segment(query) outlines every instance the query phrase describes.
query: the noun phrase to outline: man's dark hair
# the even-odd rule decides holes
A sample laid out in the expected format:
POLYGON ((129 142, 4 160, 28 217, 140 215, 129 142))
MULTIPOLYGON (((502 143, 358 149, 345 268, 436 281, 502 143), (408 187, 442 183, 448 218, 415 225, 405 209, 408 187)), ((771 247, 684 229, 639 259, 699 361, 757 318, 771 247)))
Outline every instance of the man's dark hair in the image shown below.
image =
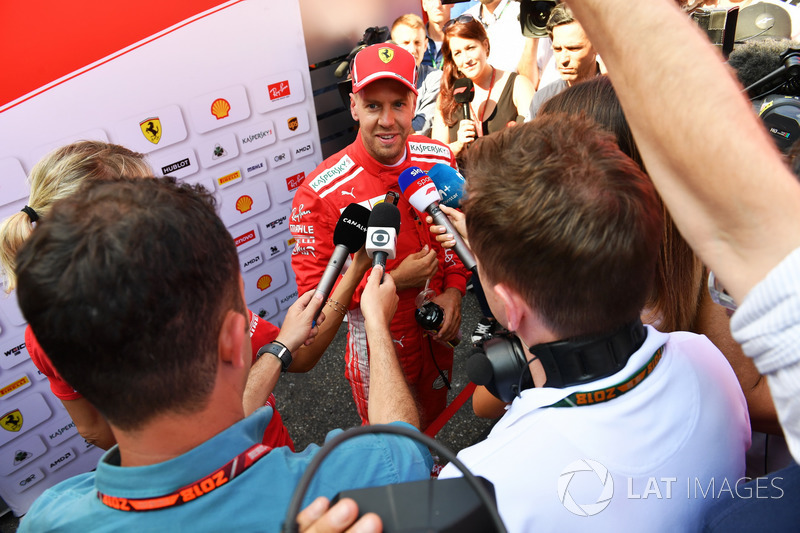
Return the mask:
POLYGON ((469 240, 488 283, 504 283, 519 293, 560 339, 609 332, 638 317, 652 287, 662 228, 661 210, 652 184, 636 163, 620 151, 613 136, 586 117, 550 114, 479 139, 468 150, 464 161, 468 198, 465 207, 469 240))
POLYGON ((60 374, 113 424, 123 429, 136 429, 159 414, 170 412, 193 412, 205 406, 214 384, 217 362, 217 344, 221 323, 229 310, 246 313, 240 288, 238 259, 233 240, 215 211, 214 198, 201 187, 179 184, 170 178, 122 178, 92 182, 75 194, 54 204, 48 217, 44 217, 17 256, 19 304, 36 337, 60 374))
POLYGON ((560 3, 551 10, 546 26, 546 30, 551 41, 553 37, 553 28, 560 25, 564 25, 576 22, 572 10, 565 3, 560 3))

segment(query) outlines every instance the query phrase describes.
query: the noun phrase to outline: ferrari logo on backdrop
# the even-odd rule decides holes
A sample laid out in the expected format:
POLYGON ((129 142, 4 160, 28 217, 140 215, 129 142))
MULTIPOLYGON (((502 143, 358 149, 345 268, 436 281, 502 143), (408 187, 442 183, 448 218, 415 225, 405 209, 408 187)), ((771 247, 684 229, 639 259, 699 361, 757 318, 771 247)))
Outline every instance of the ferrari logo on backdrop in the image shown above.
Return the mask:
POLYGON ((158 144, 161 138, 162 133, 160 119, 157 117, 151 117, 140 122, 140 127, 142 132, 147 140, 154 144, 158 144))
POLYGON ((299 125, 297 117, 292 117, 287 120, 287 124, 289 129, 292 131, 298 130, 297 129, 299 125))
POLYGON ((380 58, 384 63, 388 63, 392 60, 394 55, 394 52, 391 48, 385 47, 378 50, 378 54, 380 58))
POLYGON ((21 412, 17 409, 7 413, 0 418, 0 427, 8 431, 17 432, 22 428, 23 420, 21 412))

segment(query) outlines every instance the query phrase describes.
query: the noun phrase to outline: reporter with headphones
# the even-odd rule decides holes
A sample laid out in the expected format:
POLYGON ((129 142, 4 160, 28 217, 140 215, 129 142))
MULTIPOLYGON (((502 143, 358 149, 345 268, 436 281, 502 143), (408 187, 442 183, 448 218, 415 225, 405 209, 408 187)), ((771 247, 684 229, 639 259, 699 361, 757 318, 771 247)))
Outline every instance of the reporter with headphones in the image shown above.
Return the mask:
MULTIPOLYGON (((514 401, 485 441, 461 451, 458 456, 472 472, 494 483, 500 515, 510 531, 529 530, 535 526, 549 530, 617 529, 635 524, 652 532, 695 529, 712 498, 707 495, 709 484, 734 486, 744 473, 744 454, 750 438, 746 404, 737 381, 723 355, 704 337, 684 332, 665 334, 642 324, 638 317, 650 293, 659 246, 662 221, 653 186, 636 164, 620 152, 612 136, 585 118, 550 114, 477 140, 466 156, 467 198, 464 204, 467 231, 490 306, 499 322, 531 349, 506 350, 502 357, 469 365, 482 367, 490 389, 514 401), (693 497, 701 485, 708 497, 693 497)), ((455 469, 447 465, 439 477, 456 477, 455 469)))

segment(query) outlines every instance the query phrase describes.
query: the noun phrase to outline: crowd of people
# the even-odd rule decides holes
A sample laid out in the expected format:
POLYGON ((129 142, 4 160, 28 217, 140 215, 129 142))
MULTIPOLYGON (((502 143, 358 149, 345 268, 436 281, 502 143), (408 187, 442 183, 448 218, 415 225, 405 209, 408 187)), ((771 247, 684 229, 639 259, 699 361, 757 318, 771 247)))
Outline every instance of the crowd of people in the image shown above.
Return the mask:
MULTIPOLYGON (((281 372, 312 369, 347 319, 346 374, 362 422, 424 430, 445 410, 463 299, 471 282, 485 314, 472 339, 480 346, 503 338, 517 348, 512 373, 501 367, 472 397, 476 415, 499 419, 486 439, 459 452, 459 460, 492 483, 500 515, 509 531, 619 530, 682 531, 793 530, 800 519, 795 502, 800 488, 800 358, 792 342, 800 336, 798 288, 800 185, 719 53, 686 14, 712 2, 573 0, 553 6, 543 39, 523 36, 517 1, 483 0, 452 18, 450 4, 422 0, 424 15, 404 14, 391 25, 392 42, 365 47, 353 58, 350 112, 360 126, 354 143, 323 161, 298 189, 292 204, 302 216, 291 261, 300 294, 279 329, 247 310, 235 247, 207 190, 153 175, 142 155, 109 143, 82 141, 54 150, 32 169, 29 203, 0 227, 0 257, 6 290, 15 290, 27 325, 25 340, 32 357, 86 440, 108 450, 94 471, 67 480, 43 493, 20 524, 20 531, 91 530, 279 530, 294 488, 320 447, 297 452, 274 404, 273 389, 281 372), (387 199, 395 191, 400 220, 395 257, 374 268, 364 249, 356 251, 329 296, 315 290, 334 252, 333 229, 351 201, 371 208, 387 199), (454 251, 457 235, 414 207, 397 182, 414 167, 426 173, 437 164, 459 169, 467 180, 461 209, 440 206, 478 264, 470 271, 454 251), (437 333, 429 332, 414 319, 423 291, 445 314, 437 333), (465 103, 453 97, 468 79, 475 96, 465 103), (782 458, 767 444, 778 440, 788 445, 782 458)), ((398 435, 378 434, 353 439, 337 448, 311 484, 297 520, 301 532, 380 531, 381 521, 346 498, 329 509, 328 500, 342 490, 428 479, 438 472, 428 448, 398 435)), ((439 478, 461 475, 450 463, 439 478)))

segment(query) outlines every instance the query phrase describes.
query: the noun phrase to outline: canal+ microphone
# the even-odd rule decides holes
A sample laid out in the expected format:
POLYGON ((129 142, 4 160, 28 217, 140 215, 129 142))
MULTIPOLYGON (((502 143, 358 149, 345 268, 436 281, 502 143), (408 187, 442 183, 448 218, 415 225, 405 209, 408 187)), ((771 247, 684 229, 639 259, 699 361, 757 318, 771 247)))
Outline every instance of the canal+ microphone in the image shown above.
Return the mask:
MULTIPOLYGON (((351 203, 345 208, 334 229, 333 242, 335 247, 332 255, 315 291, 322 293, 323 299, 327 299, 349 255, 358 251, 365 243, 367 232, 367 226, 370 216, 370 210, 362 205, 351 203)), ((320 309, 314 319, 319 315, 320 309)))

